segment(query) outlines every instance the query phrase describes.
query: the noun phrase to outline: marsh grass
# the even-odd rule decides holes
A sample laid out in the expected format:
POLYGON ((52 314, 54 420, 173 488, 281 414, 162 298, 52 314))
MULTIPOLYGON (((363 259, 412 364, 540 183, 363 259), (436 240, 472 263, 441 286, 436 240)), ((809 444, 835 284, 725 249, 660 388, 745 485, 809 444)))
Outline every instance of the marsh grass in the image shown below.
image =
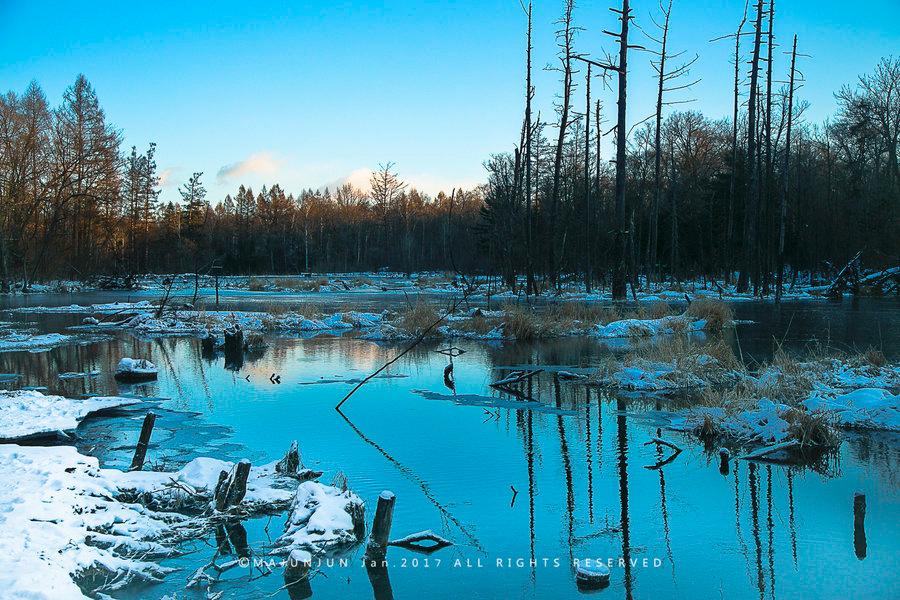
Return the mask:
POLYGON ((287 289, 297 291, 307 291, 318 292, 324 286, 329 285, 329 281, 326 277, 310 278, 278 278, 273 281, 275 286, 281 289, 287 289))
POLYGON ((251 291, 262 291, 266 289, 267 283, 263 279, 252 277, 248 281, 248 289, 251 291))
POLYGON ((434 305, 418 299, 416 302, 401 310, 397 319, 397 327, 402 331, 411 336, 418 336, 426 329, 437 321, 440 315, 434 305))
POLYGON ((733 312, 728 304, 722 301, 710 299, 699 299, 690 303, 685 312, 686 315, 694 319, 701 319, 707 322, 706 329, 711 330, 720 330, 726 326, 731 325, 733 321, 733 312))
POLYGON ((465 333, 469 333, 479 335, 484 335, 493 330, 501 324, 501 320, 498 318, 486 317, 479 314, 464 320, 458 321, 453 324, 454 329, 465 333))

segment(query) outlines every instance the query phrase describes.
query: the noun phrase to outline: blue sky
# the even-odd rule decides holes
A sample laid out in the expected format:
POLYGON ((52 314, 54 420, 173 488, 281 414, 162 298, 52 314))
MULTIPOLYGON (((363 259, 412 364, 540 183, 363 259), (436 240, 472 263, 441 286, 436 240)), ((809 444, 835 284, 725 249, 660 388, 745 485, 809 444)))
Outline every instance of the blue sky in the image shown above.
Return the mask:
MULTIPOLYGON (((124 131, 127 146, 158 143, 158 164, 165 173, 164 200, 177 198, 176 188, 194 171, 201 171, 214 202, 243 182, 255 186, 278 181, 290 191, 348 180, 363 182, 368 169, 392 160, 403 179, 431 193, 455 186, 470 186, 484 179, 483 161, 493 152, 509 150, 518 137, 522 114, 524 17, 517 0, 488 1, 282 2, 43 2, 0 0, 0 90, 22 91, 33 78, 40 83, 54 106, 78 72, 84 72, 96 88, 109 119, 124 131)), ((776 35, 785 51, 796 31, 802 51, 813 56, 802 63, 807 82, 800 95, 812 104, 806 118, 819 122, 834 110, 833 92, 875 65, 881 56, 900 52, 900 0, 874 0, 854 7, 835 0, 781 0, 776 3, 776 35)), ((715 117, 730 115, 730 42, 708 43, 710 38, 733 31, 743 10, 743 0, 676 0, 672 21, 671 48, 701 55, 692 73, 704 80, 681 98, 699 98, 691 106, 715 117)), ((557 74, 540 68, 555 60, 554 23, 562 10, 562 0, 535 3, 535 51, 537 107, 549 118, 558 87, 557 74)), ((601 30, 617 26, 606 2, 582 2, 576 9, 577 23, 584 28, 576 40, 577 50, 599 55, 613 47, 601 30)), ((647 56, 631 55, 630 121, 638 121, 653 112, 653 82, 647 56)), ((648 29, 656 0, 632 0, 637 20, 648 29)), ((778 52, 775 70, 782 80, 787 68, 787 57, 778 52)), ((614 97, 607 90, 601 97, 612 111, 614 97)), ((579 110, 585 100, 580 86, 574 103, 579 110)))

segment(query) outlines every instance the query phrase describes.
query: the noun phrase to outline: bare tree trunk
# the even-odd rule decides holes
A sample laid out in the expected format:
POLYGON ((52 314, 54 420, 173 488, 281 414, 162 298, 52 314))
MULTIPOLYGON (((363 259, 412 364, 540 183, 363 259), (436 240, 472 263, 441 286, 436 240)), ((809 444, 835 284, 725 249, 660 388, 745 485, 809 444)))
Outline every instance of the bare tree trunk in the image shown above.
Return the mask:
POLYGON ((590 116, 591 110, 590 91, 591 66, 589 62, 587 66, 586 83, 585 139, 584 157, 585 213, 585 246, 583 250, 585 258, 585 291, 590 294, 592 290, 592 245, 591 215, 592 211, 591 194, 590 141, 590 116))
POLYGON ((651 277, 655 278, 657 259, 658 231, 658 218, 661 199, 661 160, 662 156, 661 135, 662 115, 666 60, 667 56, 667 42, 672 4, 672 0, 670 0, 668 8, 664 13, 665 17, 663 27, 663 34, 661 40, 661 49, 658 73, 658 80, 656 114, 654 138, 655 157, 654 166, 654 195, 651 216, 649 258, 649 272, 651 277))
POLYGON ((628 27, 630 16, 629 0, 623 0, 620 13, 621 29, 619 34, 618 93, 617 141, 616 156, 615 213, 615 235, 613 251, 613 265, 612 296, 613 300, 626 300, 626 266, 625 262, 627 237, 625 217, 626 167, 626 143, 627 73, 628 27))
POLYGON ((767 69, 765 131, 765 172, 764 205, 762 212, 764 216, 762 236, 762 245, 765 259, 764 278, 764 292, 768 292, 771 270, 771 244, 770 240, 772 221, 771 213, 772 197, 773 164, 772 157, 773 152, 772 135, 772 80, 774 37, 773 27, 774 23, 775 0, 770 0, 767 39, 767 69))
POLYGON ((526 99, 525 122, 526 137, 525 158, 525 184, 526 206, 526 242, 527 246, 526 265, 526 293, 530 295, 536 293, 536 287, 534 277, 533 254, 532 184, 532 141, 533 133, 531 121, 532 115, 532 103, 533 93, 531 79, 532 53, 532 2, 528 3, 528 12, 526 74, 526 99))
POLYGON ((574 0, 566 0, 566 8, 562 22, 563 28, 558 35, 562 34, 561 53, 564 74, 563 91, 563 102, 561 110, 558 135, 555 158, 552 191, 551 195, 550 242, 548 251, 550 276, 553 283, 558 283, 556 252, 556 228, 559 215, 559 206, 560 184, 564 142, 567 128, 572 88, 572 70, 571 66, 572 54, 572 43, 574 32, 572 25, 572 15, 574 7, 574 0))
POLYGON ((746 23, 749 0, 746 0, 743 16, 735 35, 734 74, 734 90, 732 136, 732 167, 730 176, 728 209, 726 233, 726 257, 727 281, 731 281, 734 268, 733 261, 734 208, 736 191, 738 145, 739 94, 740 40, 743 28, 746 23))
POLYGON ((793 103, 797 46, 797 37, 795 33, 793 41, 789 86, 785 148, 784 171, 783 177, 784 181, 781 196, 779 222, 778 255, 778 262, 776 276, 776 302, 780 302, 783 292, 784 260, 784 251, 786 220, 786 209, 790 178, 790 159, 793 113, 793 103))
POLYGON ((759 174, 757 164, 757 133, 758 71, 760 56, 763 10, 763 0, 758 0, 753 56, 751 63, 751 73, 748 118, 748 144, 747 148, 748 192, 745 209, 742 268, 737 285, 738 291, 745 292, 749 288, 750 272, 754 267, 756 255, 756 227, 758 215, 759 191, 759 174))

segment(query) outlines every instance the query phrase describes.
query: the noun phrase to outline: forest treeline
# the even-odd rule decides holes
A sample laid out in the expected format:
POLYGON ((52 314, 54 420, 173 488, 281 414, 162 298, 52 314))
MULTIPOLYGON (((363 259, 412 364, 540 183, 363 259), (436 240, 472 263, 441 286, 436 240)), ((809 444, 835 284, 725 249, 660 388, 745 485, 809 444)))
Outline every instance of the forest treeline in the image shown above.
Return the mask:
POLYGON ((487 183, 470 190, 451 190, 431 197, 404 184, 391 163, 378 167, 365 193, 347 184, 336 189, 287 191, 277 184, 255 190, 242 186, 223 198, 209 198, 198 172, 179 188, 181 202, 161 202, 155 144, 143 149, 125 146, 123 134, 109 122, 89 81, 80 74, 54 109, 37 83, 0 97, 0 286, 55 277, 86 279, 95 274, 208 271, 213 265, 234 274, 377 270, 450 270, 501 275, 512 286, 524 274, 529 292, 549 289, 574 275, 588 287, 611 285, 615 296, 623 298, 626 282, 706 276, 737 281, 739 288, 770 292, 782 273, 831 270, 861 251, 868 266, 897 265, 900 240, 900 58, 887 57, 835 94, 838 111, 823 124, 806 121, 796 36, 790 54, 774 56, 775 9, 759 0, 750 4, 734 33, 718 42, 733 45, 734 113, 716 120, 679 103, 691 84, 691 61, 667 47, 669 28, 677 25, 673 4, 661 4, 657 35, 643 30, 643 46, 636 43, 628 0, 617 11, 622 28, 611 33, 618 51, 601 60, 579 52, 575 5, 567 0, 557 36, 561 89, 551 90, 558 110, 551 120, 533 113, 531 9, 527 6, 522 130, 511 152, 492 155, 485 163, 487 183), (627 74, 648 68, 658 79, 656 114, 647 119, 627 113, 627 74), (590 86, 618 91, 618 103, 608 109, 590 94, 590 86), (614 136, 615 154, 606 157, 600 149, 603 136, 614 136))

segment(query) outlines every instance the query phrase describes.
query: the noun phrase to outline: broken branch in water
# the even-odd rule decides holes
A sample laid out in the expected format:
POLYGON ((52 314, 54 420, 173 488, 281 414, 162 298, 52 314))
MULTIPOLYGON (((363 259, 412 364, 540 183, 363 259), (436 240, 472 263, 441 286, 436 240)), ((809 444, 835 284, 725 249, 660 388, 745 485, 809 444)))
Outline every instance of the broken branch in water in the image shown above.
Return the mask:
POLYGON ((750 460, 764 458, 777 451, 788 450, 801 445, 801 441, 796 440, 787 441, 768 446, 763 447, 739 457, 742 460, 750 460))
POLYGON ((682 450, 679 446, 669 441, 659 437, 655 437, 649 441, 644 443, 644 446, 655 444, 665 446, 670 448, 677 452, 681 452, 682 450))
POLYGON ((499 388, 524 381, 530 379, 544 370, 542 369, 535 369, 537 370, 525 371, 513 371, 509 376, 490 384, 490 387, 499 388))
POLYGON ((445 547, 452 545, 452 542, 436 534, 431 529, 414 533, 399 539, 389 541, 386 545, 401 547, 416 551, 430 553, 445 547), (423 542, 433 542, 433 544, 423 544, 423 542))
POLYGON ((334 407, 340 412, 340 407, 362 386, 412 350, 436 327, 450 315, 454 313, 461 303, 467 299, 467 291, 462 298, 454 301, 449 310, 421 332, 409 346, 399 354, 362 380, 334 407))

